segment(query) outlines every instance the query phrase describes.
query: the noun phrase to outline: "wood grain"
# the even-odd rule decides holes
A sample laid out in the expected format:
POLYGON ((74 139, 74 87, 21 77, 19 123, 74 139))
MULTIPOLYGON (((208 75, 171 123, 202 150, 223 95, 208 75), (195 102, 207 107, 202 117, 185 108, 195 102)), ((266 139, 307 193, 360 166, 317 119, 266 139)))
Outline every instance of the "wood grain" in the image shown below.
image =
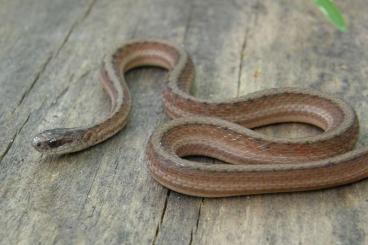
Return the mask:
MULTIPOLYGON (((311 87, 343 97, 355 107, 361 122, 360 146, 367 144, 367 105, 368 86, 366 82, 368 75, 367 53, 368 27, 367 6, 364 0, 356 0, 353 4, 337 1, 349 21, 349 31, 341 34, 329 24, 311 2, 284 0, 237 0, 229 1, 211 0, 195 1, 167 0, 111 1, 95 0, 26 2, 16 1, 1 1, 0 16, 0 126, 0 244, 76 244, 343 244, 368 244, 367 231, 368 211, 368 185, 366 181, 335 189, 311 192, 216 199, 194 198, 175 193, 160 186, 149 175, 145 166, 144 149, 149 135, 158 124, 166 120, 159 96, 164 84, 165 71, 151 68, 136 70, 127 75, 133 98, 133 109, 130 120, 125 130, 103 144, 80 153, 59 157, 50 157, 37 154, 30 145, 31 136, 41 130, 58 126, 76 126, 90 123, 103 117, 108 110, 108 100, 97 79, 97 70, 103 57, 111 48, 128 39, 149 37, 167 39, 184 45, 193 56, 197 73, 193 94, 203 98, 221 98, 238 96, 261 89, 283 86, 311 87)), ((291 137, 320 133, 317 129, 303 125, 289 124, 258 129, 263 133, 291 137)))

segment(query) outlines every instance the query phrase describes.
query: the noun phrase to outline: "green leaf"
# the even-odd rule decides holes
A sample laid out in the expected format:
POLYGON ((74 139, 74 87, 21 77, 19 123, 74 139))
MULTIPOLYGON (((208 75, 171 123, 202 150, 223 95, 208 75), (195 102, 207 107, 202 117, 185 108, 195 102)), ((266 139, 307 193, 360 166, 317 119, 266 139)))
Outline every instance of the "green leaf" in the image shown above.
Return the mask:
POLYGON ((340 31, 345 32, 347 29, 344 18, 343 17, 341 12, 337 7, 332 1, 333 0, 314 0, 315 3, 325 15, 326 15, 330 22, 334 24, 340 31))

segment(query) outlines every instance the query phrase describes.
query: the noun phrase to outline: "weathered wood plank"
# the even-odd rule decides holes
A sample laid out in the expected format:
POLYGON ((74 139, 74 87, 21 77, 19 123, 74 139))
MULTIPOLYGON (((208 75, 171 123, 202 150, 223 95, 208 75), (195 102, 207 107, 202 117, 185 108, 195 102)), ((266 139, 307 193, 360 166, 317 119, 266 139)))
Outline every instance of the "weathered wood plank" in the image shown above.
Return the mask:
MULTIPOLYGON (((366 37, 367 30, 364 1, 357 1, 352 4, 339 2, 348 16, 350 29, 348 33, 341 34, 323 20, 320 14, 311 3, 296 1, 260 1, 254 7, 256 15, 249 31, 243 56, 240 89, 240 95, 266 88, 285 86, 311 87, 343 97, 354 105, 361 120, 363 137, 361 143, 365 144, 366 126, 367 117, 364 112, 367 74, 365 71, 367 66, 366 37)), ((222 244, 226 243, 237 244, 304 244, 367 244, 367 222, 367 202, 366 195, 368 186, 367 181, 330 190, 301 193, 254 196, 242 198, 214 199, 204 199, 197 233, 192 243, 205 244, 222 244)), ((262 130, 266 134, 297 136, 314 133, 317 131, 295 125, 272 127, 262 130)))
POLYGON ((133 109, 132 117, 125 133, 106 144, 102 144, 98 151, 87 151, 83 153, 59 158, 41 157, 30 149, 28 139, 31 133, 47 127, 62 126, 71 126, 88 123, 102 117, 100 111, 106 111, 108 103, 96 78, 97 70, 104 53, 118 42, 133 38, 135 34, 181 40, 185 32, 186 19, 190 12, 183 1, 142 2, 116 1, 107 3, 97 2, 85 20, 71 34, 57 58, 51 61, 47 68, 43 73, 28 100, 40 104, 40 108, 32 114, 3 160, 2 165, 3 193, 2 207, 4 226, 13 231, 3 238, 11 240, 24 241, 49 240, 56 243, 70 243, 78 241, 85 241, 121 243, 152 242, 155 238, 166 198, 167 191, 152 180, 145 169, 143 157, 144 147, 148 134, 163 117, 159 86, 153 82, 159 83, 163 78, 163 73, 144 72, 128 80, 138 80, 132 84, 132 93, 136 103, 133 109), (170 27, 174 32, 167 32, 164 27, 170 27), (149 97, 140 97, 141 94, 153 94, 149 97), (166 20, 161 20, 164 15, 166 20))
MULTIPOLYGON (((366 200, 367 184, 363 182, 337 189, 315 192, 219 199, 206 199, 189 197, 169 191, 154 182, 145 168, 144 149, 148 136, 157 125, 165 120, 160 98, 165 72, 155 69, 144 69, 131 72, 128 78, 134 101, 130 120, 125 130, 103 144, 83 152, 61 157, 46 157, 34 152, 29 145, 30 136, 40 130, 57 126, 75 126, 90 123, 103 117, 109 103, 97 79, 97 69, 103 57, 111 47, 126 39, 150 37, 162 38, 182 43, 193 56, 198 71, 193 94, 205 98, 223 98, 237 96, 260 89, 281 86, 297 86, 312 87, 340 95, 353 103, 362 122, 361 144, 366 144, 365 104, 367 70, 366 47, 367 28, 366 5, 363 0, 351 4, 339 2, 349 17, 351 31, 342 35, 327 24, 312 3, 281 0, 253 1, 184 1, 176 0, 106 1, 40 1, 32 4, 9 1, 1 5, 0 18, 5 25, 0 25, 0 55, 8 59, 0 61, 0 109, 1 136, 0 153, 2 157, 0 168, 0 243, 39 243, 186 244, 367 244, 367 204, 366 200)), ((281 125, 260 130, 268 134, 296 136, 314 133, 318 130, 298 125, 281 125)))
POLYGON ((63 47, 73 29, 87 16, 94 2, 82 0, 80 1, 53 1, 50 3, 47 1, 40 1, 36 4, 31 2, 13 1, 3 3, 0 12, 1 25, 0 26, 0 57, 2 57, 0 64, 0 84, 1 88, 0 93, 1 102, 0 107, 0 123, 2 126, 0 130, 1 135, 0 144, 0 161, 11 146, 18 132, 23 126, 28 119, 30 111, 38 108, 38 103, 30 103, 28 96, 51 60, 58 55, 59 52, 63 47))
MULTIPOLYGON (((196 81, 194 84, 193 93, 197 96, 203 98, 227 98, 237 96, 240 69, 241 53, 244 48, 247 32, 247 25, 243 24, 251 21, 252 17, 251 8, 253 1, 248 1, 242 4, 238 4, 235 2, 211 1, 211 5, 204 1, 193 1, 191 17, 187 29, 187 33, 184 44, 188 52, 192 54, 196 69, 196 81)), ((197 235, 197 230, 201 212, 203 200, 202 198, 191 198, 172 192, 171 191, 168 201, 163 223, 157 240, 157 244, 188 244, 192 243, 197 235)))

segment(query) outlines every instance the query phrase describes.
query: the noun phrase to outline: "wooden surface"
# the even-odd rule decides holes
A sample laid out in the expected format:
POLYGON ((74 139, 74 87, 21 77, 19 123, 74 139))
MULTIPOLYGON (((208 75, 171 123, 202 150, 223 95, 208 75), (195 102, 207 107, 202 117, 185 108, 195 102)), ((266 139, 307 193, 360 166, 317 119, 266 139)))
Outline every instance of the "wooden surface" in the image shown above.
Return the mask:
MULTIPOLYGON (((184 45, 192 55, 196 65, 197 76, 193 91, 195 95, 204 98, 221 98, 237 96, 261 89, 282 86, 310 87, 343 97, 355 107, 361 122, 362 134, 359 145, 368 144, 368 106, 366 97, 368 93, 368 7, 365 0, 337 1, 349 21, 349 32, 342 34, 330 25, 310 1, 274 0, 234 0, 230 1, 216 0, 67 0, 11 1, 1 0, 0 17, 0 236, 1 244, 247 244, 368 244, 368 181, 334 189, 302 193, 280 194, 218 199, 196 198, 181 195, 163 188, 150 177, 145 166, 144 149, 149 135, 158 124, 166 120, 159 95, 163 85, 164 71, 151 68, 131 72, 128 77, 134 101, 133 110, 127 127, 115 137, 102 144, 80 153, 59 157, 48 157, 35 152, 30 145, 31 135, 47 128, 84 125, 102 118, 108 112, 108 100, 97 79, 97 70, 104 55, 115 45, 128 39, 150 37, 167 39, 184 45)), ((295 137, 318 133, 318 130, 305 126, 291 124, 260 129, 267 134, 295 137)))

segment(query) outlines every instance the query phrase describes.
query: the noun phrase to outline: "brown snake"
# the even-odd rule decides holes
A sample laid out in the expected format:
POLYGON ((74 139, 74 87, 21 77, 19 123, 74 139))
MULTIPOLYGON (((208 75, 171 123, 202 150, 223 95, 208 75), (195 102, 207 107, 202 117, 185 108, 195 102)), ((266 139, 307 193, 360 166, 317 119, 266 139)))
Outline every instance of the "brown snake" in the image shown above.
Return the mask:
POLYGON ((227 100, 218 101, 195 98, 189 92, 194 75, 194 69, 192 61, 186 52, 172 44, 163 41, 144 40, 125 43, 103 62, 101 73, 101 81, 111 100, 112 112, 105 120, 92 126, 75 128, 46 130, 34 137, 32 144, 39 151, 45 153, 68 153, 82 150, 104 141, 121 130, 126 125, 131 106, 131 98, 124 77, 124 73, 136 67, 149 66, 157 66, 168 70, 168 82, 163 94, 164 105, 167 113, 171 118, 179 118, 166 123, 155 130, 149 140, 146 152, 149 170, 154 178, 167 188, 190 195, 212 197, 230 196, 263 193, 300 191, 332 187, 357 181, 368 177, 368 148, 353 150, 359 131, 358 121, 354 110, 342 100, 319 92, 304 89, 288 88, 266 90, 227 100), (314 125, 325 131, 321 135, 294 139, 283 139, 267 136, 251 130, 253 128, 283 122, 299 122, 314 125), (193 155, 207 156, 227 162, 211 164, 186 160, 182 157, 193 155))

